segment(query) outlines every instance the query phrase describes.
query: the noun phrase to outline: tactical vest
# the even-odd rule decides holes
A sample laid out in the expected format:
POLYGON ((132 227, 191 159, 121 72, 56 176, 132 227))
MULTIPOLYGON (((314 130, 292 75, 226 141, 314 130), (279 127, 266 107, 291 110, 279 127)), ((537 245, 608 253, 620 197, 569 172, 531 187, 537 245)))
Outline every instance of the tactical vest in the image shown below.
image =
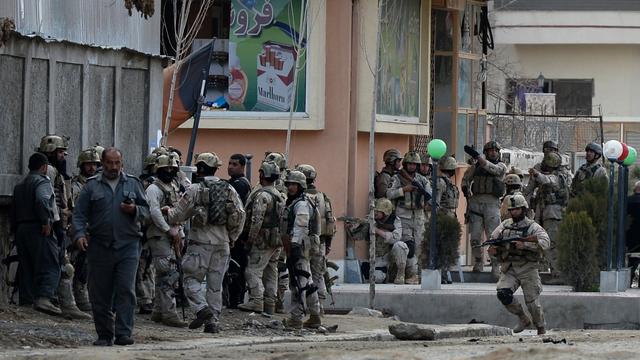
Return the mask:
POLYGON ((556 173, 559 179, 559 184, 555 185, 550 183, 544 184, 540 187, 540 195, 536 198, 539 198, 543 206, 555 205, 566 206, 568 202, 569 193, 568 188, 567 180, 564 174, 558 171, 556 173))
POLYGON ((324 236, 333 237, 336 231, 335 224, 335 220, 332 213, 331 203, 327 201, 326 197, 322 192, 318 192, 314 189, 305 193, 308 198, 315 206, 318 210, 320 217, 320 224, 319 235, 324 236))
POLYGON ((76 175, 71 181, 69 201, 69 205, 70 209, 73 209, 82 189, 86 183, 87 179, 81 175, 76 175))
POLYGON ((473 174, 473 182, 471 186, 471 189, 474 195, 486 194, 495 196, 499 198, 504 195, 506 186, 502 180, 496 176, 492 175, 483 168, 477 165, 473 174))
POLYGON ((293 230, 295 222, 295 214, 294 210, 297 203, 304 201, 311 205, 311 211, 309 215, 309 224, 308 222, 309 235, 310 237, 314 235, 319 235, 319 230, 317 225, 318 215, 318 211, 313 202, 308 200, 304 192, 290 204, 286 209, 286 215, 287 223, 286 232, 289 236, 293 236, 293 230))
MULTIPOLYGON (((396 205, 408 210, 416 210, 423 209, 425 205, 424 198, 417 190, 410 192, 406 192, 403 197, 396 200, 396 205)), ((412 183, 398 174, 394 176, 396 176, 399 178, 402 186, 409 185, 412 183)), ((416 173, 414 179, 419 181, 419 176, 423 176, 416 173)))
POLYGON ((268 236, 262 240, 265 247, 272 248, 278 247, 282 245, 282 241, 280 231, 280 222, 285 210, 284 200, 277 194, 275 194, 268 190, 261 188, 251 195, 247 201, 246 210, 247 211, 246 216, 245 228, 247 232, 252 218, 253 205, 257 196, 263 193, 269 194, 271 201, 268 205, 265 214, 261 227, 261 229, 264 229, 268 231, 268 236))
POLYGON ((167 184, 161 181, 157 181, 153 183, 162 191, 163 195, 163 199, 161 207, 166 206, 173 207, 177 203, 178 199, 178 192, 179 190, 177 186, 174 182, 167 184))
POLYGON ((459 191, 457 187, 453 184, 449 178, 445 176, 439 177, 444 180, 446 186, 444 192, 441 197, 440 203, 440 207, 448 209, 457 209, 459 200, 459 191))
MULTIPOLYGON (((376 242, 375 257, 381 257, 385 255, 385 254, 389 252, 389 245, 383 237, 375 235, 376 242)), ((376 227, 389 231, 394 231, 395 229, 394 223, 396 218, 395 214, 391 214, 386 220, 380 223, 376 221, 376 227)))
POLYGON ((376 172, 374 180, 374 190, 375 198, 382 198, 386 197, 386 192, 390 184, 391 184, 392 178, 394 174, 390 173, 384 169, 380 172, 376 172))
MULTIPOLYGON (((509 243, 508 249, 501 252, 500 256, 503 261, 510 262, 537 262, 542 258, 542 253, 538 251, 527 250, 523 249, 518 249, 513 245, 509 243)), ((501 236, 506 237, 515 235, 525 237, 529 235, 528 233, 531 226, 535 221, 526 217, 522 224, 517 225, 513 224, 512 219, 507 220, 509 223, 504 227, 501 236)))
POLYGON ((600 162, 597 162, 592 165, 590 165, 587 163, 582 165, 578 170, 576 175, 576 179, 580 181, 582 181, 590 178, 594 176, 597 171, 603 166, 600 162))
POLYGON ((227 203, 228 201, 230 189, 228 183, 222 180, 215 181, 213 180, 205 180, 200 183, 202 188, 204 204, 207 209, 207 222, 212 225, 222 225, 226 224, 229 216, 227 203))

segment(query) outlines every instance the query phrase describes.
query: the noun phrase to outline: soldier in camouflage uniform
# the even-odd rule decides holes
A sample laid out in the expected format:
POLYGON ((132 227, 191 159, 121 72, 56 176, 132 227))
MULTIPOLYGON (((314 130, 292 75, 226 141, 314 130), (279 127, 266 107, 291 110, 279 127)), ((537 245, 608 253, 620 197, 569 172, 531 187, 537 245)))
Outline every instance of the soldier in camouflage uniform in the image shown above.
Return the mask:
MULTIPOLYGON (((476 246, 481 244, 484 235, 488 238, 491 233, 500 223, 500 199, 505 193, 504 177, 507 171, 506 165, 500 161, 500 145, 494 141, 488 141, 483 148, 484 156, 478 156, 473 166, 469 168, 469 177, 465 176, 466 181, 462 187, 464 193, 468 195, 467 212, 471 245, 476 246)), ((474 261, 473 272, 479 272, 483 270, 484 258, 483 249, 479 247, 473 247, 472 254, 474 261)), ((499 266, 492 260, 492 274, 497 275, 499 266)))
POLYGON ((569 197, 569 180, 564 172, 560 171, 561 161, 561 156, 554 152, 549 152, 544 157, 540 172, 534 169, 530 169, 530 183, 534 183, 534 189, 537 190, 536 194, 535 219, 546 231, 550 239, 550 245, 546 253, 549 263, 552 276, 555 281, 559 281, 560 274, 557 262, 558 258, 557 247, 559 228, 569 197))
POLYGON ((278 270, 277 265, 282 249, 282 240, 280 230, 280 220, 284 212, 285 198, 274 186, 274 182, 280 178, 280 168, 273 162, 262 162, 259 172, 260 189, 251 194, 246 205, 247 219, 245 223, 245 230, 247 234, 247 242, 250 246, 248 263, 245 272, 245 276, 249 293, 249 301, 238 306, 242 311, 264 312, 270 314, 274 314, 277 296, 278 280, 278 270))
POLYGON ((505 184, 506 192, 505 196, 501 198, 500 217, 503 222, 510 217, 508 210, 509 197, 518 194, 523 196, 522 189, 522 182, 520 176, 514 173, 509 173, 511 174, 506 175, 504 182, 505 184))
POLYGON ((68 203, 69 198, 70 178, 67 174, 66 163, 66 159, 68 144, 68 137, 63 137, 55 135, 46 135, 41 140, 39 151, 47 155, 50 163, 47 173, 53 184, 56 203, 54 215, 56 221, 53 225, 53 229, 60 246, 60 280, 57 291, 58 299, 60 303, 60 308, 64 317, 75 319, 87 319, 91 317, 82 311, 77 307, 73 292, 73 281, 75 270, 71 264, 67 249, 71 244, 66 235, 67 227, 71 216, 70 207, 68 203), (56 211, 59 216, 55 216, 56 211))
POLYGON ((312 242, 310 252, 310 266, 314 284, 318 286, 318 295, 320 303, 321 313, 324 313, 323 304, 327 297, 326 285, 325 283, 324 274, 327 270, 326 263, 327 248, 331 248, 331 243, 336 231, 335 218, 333 215, 331 201, 325 193, 318 191, 315 185, 315 181, 317 174, 313 166, 305 164, 296 166, 296 170, 300 171, 306 176, 307 188, 305 192, 308 199, 314 204, 320 215, 319 243, 312 242))
POLYGON ((202 182, 189 186, 174 208, 163 207, 163 212, 167 214, 168 224, 177 224, 191 218, 191 227, 187 251, 183 259, 182 266, 184 273, 185 294, 192 308, 196 313, 196 318, 188 325, 191 330, 205 325, 204 333, 219 333, 218 323, 222 308, 222 288, 223 278, 229 262, 230 248, 241 233, 245 219, 245 212, 238 194, 232 186, 214 175, 221 163, 216 153, 202 153, 196 157, 196 166, 202 182), (206 292, 201 285, 206 278, 206 292))
MULTIPOLYGON (((534 210, 538 202, 535 198, 536 194, 536 186, 533 181, 529 181, 525 188, 523 185, 523 194, 528 203, 532 205, 530 210, 534 210)), ((543 143, 543 155, 550 153, 554 153, 560 155, 559 151, 559 147, 557 142, 553 140, 548 140, 543 143)), ((573 177, 573 175, 570 170, 568 164, 562 164, 554 171, 562 173, 563 177, 567 179, 569 188, 571 184, 573 177)), ((533 169, 540 172, 543 166, 542 162, 541 162, 534 165, 533 169)))
POLYGON ((442 175, 438 177, 438 189, 436 203, 438 207, 438 213, 454 217, 457 217, 456 212, 459 200, 459 191, 456 185, 451 179, 455 174, 457 166, 457 161, 452 157, 448 156, 440 159, 439 161, 438 168, 442 174, 442 175))
MULTIPOLYGON (((88 179, 96 174, 100 161, 100 155, 96 149, 92 147, 81 152, 78 157, 77 166, 80 170, 80 173, 72 178, 69 194, 68 204, 71 210, 73 210, 78 197, 82 189, 85 185, 88 179)), ((88 271, 87 264, 86 252, 81 250, 74 246, 70 252, 72 263, 75 269, 75 273, 73 279, 73 291, 77 306, 81 311, 91 311, 91 306, 88 295, 87 280, 88 271)), ((70 239, 74 237, 74 234, 69 234, 70 239)))
MULTIPOLYGON (((288 290, 289 280, 289 275, 286 264, 286 251, 281 251, 278 261, 277 268, 278 266, 278 288, 276 304, 276 313, 284 313, 284 293, 288 290)), ((286 199, 287 196, 287 190, 285 184, 286 177, 288 173, 287 164, 286 160, 283 154, 276 152, 271 152, 266 154, 264 161, 273 162, 280 168, 280 178, 274 183, 274 187, 280 192, 281 192, 286 199)), ((257 185, 254 191, 260 189, 257 185)))
POLYGON ((375 190, 375 199, 386 197, 386 193, 392 182, 392 178, 401 168, 402 155, 397 149, 390 149, 384 152, 383 158, 385 165, 380 172, 377 172, 374 180, 375 190))
MULTIPOLYGON (((146 229, 147 225, 143 224, 143 231, 142 248, 136 276, 136 282, 135 286, 136 292, 136 299, 139 310, 139 314, 151 314, 153 311, 153 300, 155 297, 155 278, 156 276, 153 264, 152 256, 148 241, 146 229)), ((159 150, 155 150, 145 158, 143 171, 139 178, 142 182, 143 186, 145 190, 156 181, 155 170, 156 164, 156 160, 159 156, 159 150)))
MULTIPOLYGON (((428 179, 416 172, 421 160, 417 152, 411 150, 403 158, 403 169, 393 176, 391 186, 387 191, 387 198, 395 202, 396 214, 401 220, 402 224, 402 239, 407 245, 409 249, 407 264, 408 271, 404 275, 406 284, 415 284, 419 283, 419 267, 418 260, 422 251, 422 247, 425 228, 425 205, 429 199, 425 199, 425 195, 420 192, 416 184, 420 185, 428 194, 429 198, 431 193, 431 186, 428 179)), ((401 279, 403 274, 396 275, 396 280, 401 279)))
POLYGON ((519 318, 519 324, 512 330, 516 333, 521 332, 533 323, 539 336, 545 333, 545 323, 543 309, 538 297, 543 289, 538 271, 539 262, 544 252, 549 246, 549 237, 543 228, 532 220, 526 217, 528 205, 523 195, 515 195, 510 198, 509 210, 511 218, 504 221, 491 233, 491 239, 513 236, 518 236, 530 241, 517 241, 498 246, 490 246, 488 251, 490 255, 495 256, 499 259, 501 272, 497 287, 497 297, 507 310, 519 318), (522 287, 525 303, 529 311, 531 318, 525 313, 519 301, 513 296, 519 287, 522 287))
POLYGON ((394 211, 394 207, 390 200, 384 198, 380 198, 375 201, 374 215, 376 223, 375 233, 376 249, 375 247, 376 257, 375 282, 379 283, 392 282, 396 284, 404 284, 404 275, 406 271, 407 259, 409 253, 409 249, 406 243, 402 239, 402 223, 399 217, 395 216, 394 211))
POLYGON ((294 170, 289 172, 285 181, 288 191, 287 206, 283 220, 282 228, 285 229, 285 248, 289 250, 287 256, 287 265, 290 271, 291 306, 290 317, 285 323, 286 327, 293 329, 300 329, 304 326, 308 328, 316 328, 321 327, 320 308, 316 285, 313 281, 309 262, 311 245, 319 235, 319 213, 312 203, 308 200, 304 192, 307 186, 305 175, 301 171, 294 170), (305 313, 305 303, 310 315, 309 319, 303 323, 302 320, 305 313))
POLYGON ((179 189, 175 181, 177 176, 178 166, 177 158, 169 155, 161 155, 156 158, 155 172, 158 179, 147 187, 146 192, 151 221, 146 232, 147 244, 152 256, 152 263, 155 270, 155 295, 151 320, 173 327, 185 327, 187 324, 179 319, 176 311, 175 292, 180 275, 176 267, 176 251, 181 252, 183 234, 180 224, 168 224, 160 209, 166 206, 171 207, 175 206, 179 197, 179 189))
POLYGON ((586 163, 582 165, 576 172, 571 185, 571 196, 574 197, 578 195, 583 189, 583 182, 592 178, 601 178, 609 181, 607 172, 600 161, 599 161, 602 156, 602 147, 596 143, 590 143, 585 147, 586 157, 586 163))

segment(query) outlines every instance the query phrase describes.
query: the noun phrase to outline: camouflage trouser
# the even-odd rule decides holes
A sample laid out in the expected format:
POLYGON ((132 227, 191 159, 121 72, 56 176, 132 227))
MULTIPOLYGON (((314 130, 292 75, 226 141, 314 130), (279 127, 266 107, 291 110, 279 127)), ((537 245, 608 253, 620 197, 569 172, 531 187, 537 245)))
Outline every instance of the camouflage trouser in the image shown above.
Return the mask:
POLYGON ((74 248, 71 252, 71 257, 72 263, 75 269, 75 274, 73 278, 73 293, 78 307, 85 308, 91 307, 88 294, 87 279, 88 272, 87 269, 88 268, 86 252, 75 249, 74 248))
POLYGON ((155 285, 154 312, 159 313, 166 317, 170 317, 177 316, 175 298, 175 291, 179 278, 179 274, 176 267, 176 259, 175 254, 171 246, 171 239, 167 238, 153 237, 147 241, 153 255, 152 262, 155 272, 155 285))
POLYGON ((223 278, 229 263, 230 252, 229 243, 214 245, 190 242, 182 264, 184 275, 184 280, 185 294, 193 310, 197 312, 208 306, 214 315, 212 321, 217 322, 221 313, 222 307, 222 288, 223 278), (206 292, 202 287, 202 283, 206 280, 206 292))
POLYGON ((560 275, 560 271, 558 265, 558 257, 557 242, 560 224, 562 220, 556 219, 545 219, 543 222, 543 227, 546 231, 549 236, 550 240, 550 246, 545 252, 545 256, 549 265, 552 275, 556 277, 560 275))
POLYGON ((278 271, 278 285, 277 296, 280 301, 284 302, 284 296, 285 292, 289 289, 289 276, 287 267, 286 262, 286 254, 282 250, 279 256, 277 265, 278 271))
POLYGON ((311 245, 309 253, 309 260, 313 283, 318 287, 318 296, 321 306, 327 297, 326 287, 324 278, 324 274, 326 271, 326 260, 325 249, 326 251, 325 243, 316 236, 311 238, 311 245))
POLYGON ((276 301, 278 284, 278 270, 277 265, 280 254, 282 250, 282 247, 275 248, 259 249, 254 245, 250 251, 247 266, 245 270, 245 276, 249 293, 249 300, 255 302, 260 302, 266 304, 274 305, 276 301))
POLYGON ((419 264, 421 255, 423 251, 422 247, 424 242, 425 220, 424 210, 416 210, 410 213, 414 213, 412 217, 400 217, 402 225, 402 242, 413 241, 415 248, 414 253, 410 260, 408 260, 408 264, 410 264, 410 268, 407 266, 406 276, 412 276, 420 274, 420 269, 422 264, 419 264))
MULTIPOLYGON (((314 285, 312 277, 310 275, 310 264, 308 258, 301 258, 294 264, 294 268, 297 274, 290 274, 290 278, 296 277, 300 289, 302 289, 303 297, 306 298, 306 303, 308 311, 311 315, 320 315, 320 309, 317 291, 313 291, 312 289, 314 285)), ((302 320, 305 313, 305 301, 300 302, 299 297, 299 289, 297 288, 291 282, 290 286, 291 290, 291 318, 295 320, 302 320)))
MULTIPOLYGON (((472 246, 476 246, 481 244, 483 240, 483 233, 486 239, 488 239, 493 231, 500 223, 500 204, 498 198, 488 195, 477 195, 470 198, 468 204, 469 227, 470 241, 472 246)), ((480 263, 484 264, 484 248, 477 247, 472 249, 472 255, 474 259, 474 263, 480 263)))
POLYGON ((148 304, 152 304, 155 294, 155 271, 152 264, 151 253, 148 241, 142 245, 142 249, 136 275, 136 285, 135 283, 137 303, 139 307, 148 304))
MULTIPOLYGON (((388 269, 388 282, 392 282, 399 278, 400 279, 405 279, 405 277, 410 277, 418 273, 414 273, 416 264, 415 262, 409 262, 408 259, 409 249, 406 243, 399 241, 391 246, 391 250, 388 255, 389 256, 388 269)), ((415 255, 412 259, 416 259, 415 255)))
MULTIPOLYGON (((529 262, 519 265, 511 263, 502 265, 500 277, 497 285, 497 289, 510 289, 514 294, 520 286, 522 287, 525 303, 531 315, 533 323, 537 327, 544 327, 545 323, 543 309, 539 299, 542 290, 542 286, 538 270, 538 262, 529 262)), ((511 305, 514 304, 519 304, 518 300, 514 297, 511 305)), ((506 307, 511 313, 513 308, 507 305, 506 307)))

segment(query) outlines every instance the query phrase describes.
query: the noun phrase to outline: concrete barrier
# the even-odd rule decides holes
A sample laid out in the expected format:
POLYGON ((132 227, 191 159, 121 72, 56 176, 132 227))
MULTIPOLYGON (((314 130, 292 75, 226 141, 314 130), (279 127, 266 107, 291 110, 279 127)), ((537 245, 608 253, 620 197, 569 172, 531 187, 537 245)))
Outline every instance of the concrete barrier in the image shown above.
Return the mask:
MULTIPOLYGON (((506 311, 496 297, 494 284, 467 284, 443 285, 443 289, 434 291, 422 290, 417 286, 406 285, 402 286, 385 284, 376 286, 375 309, 387 311, 399 317, 402 321, 431 324, 461 324, 476 322, 494 325, 512 327, 517 324, 517 318, 506 311)), ((545 286, 541 298, 548 328, 577 329, 640 329, 640 289, 631 289, 623 293, 571 293, 567 287, 545 286)), ((369 300, 368 285, 342 284, 333 288, 336 308, 367 307, 369 300)), ((523 305, 524 301, 520 289, 515 295, 523 305)), ((328 299, 324 307, 330 308, 328 299)))

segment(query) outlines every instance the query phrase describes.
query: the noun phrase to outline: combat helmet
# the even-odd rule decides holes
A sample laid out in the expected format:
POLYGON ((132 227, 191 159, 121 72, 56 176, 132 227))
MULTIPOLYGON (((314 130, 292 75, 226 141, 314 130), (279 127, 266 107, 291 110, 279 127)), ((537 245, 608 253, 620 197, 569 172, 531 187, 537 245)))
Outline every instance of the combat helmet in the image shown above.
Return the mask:
POLYGON ((77 167, 79 168, 85 163, 101 163, 100 155, 99 155, 97 150, 93 147, 91 147, 91 148, 83 150, 79 155, 77 159, 77 167))
POLYGON ((207 152, 205 153, 197 154, 195 164, 202 163, 212 168, 217 168, 221 166, 221 162, 219 158, 215 153, 211 152, 207 152))
POLYGON ((306 177, 301 171, 295 170, 291 170, 287 175, 285 181, 285 185, 289 183, 295 183, 301 186, 302 190, 307 188, 306 177))
POLYGON ((561 159, 560 155, 554 152, 550 152, 550 153, 545 154, 542 163, 542 165, 546 167, 551 169, 555 169, 559 167, 562 163, 562 159, 561 159))
POLYGON ((61 149, 65 150, 68 148, 68 144, 69 138, 65 136, 61 136, 50 134, 52 135, 46 135, 41 138, 40 144, 36 151, 44 153, 50 153, 56 151, 57 149, 61 149))
POLYGON ((419 154, 415 151, 408 151, 404 156, 402 162, 403 164, 408 163, 422 164, 421 163, 421 159, 419 154))
POLYGON ((271 161, 275 163, 276 163, 281 170, 286 168, 286 160, 283 154, 276 152, 271 152, 265 157, 265 161, 271 161))
POLYGON ((279 168, 274 162, 270 161, 263 161, 260 167, 259 172, 260 170, 263 174, 265 178, 270 178, 274 176, 279 177, 280 173, 280 169, 279 168))
POLYGON ((507 201, 508 209, 509 210, 519 208, 528 208, 528 204, 526 200, 523 195, 517 194, 509 197, 507 201))
POLYGON ((155 166, 157 155, 152 153, 152 154, 147 155, 144 160, 144 168, 146 169, 152 166, 155 166))
POLYGON ((438 163, 439 168, 442 170, 456 170, 457 166, 457 162, 456 159, 450 156, 446 156, 446 157, 441 158, 438 163))
POLYGON ((520 177, 516 174, 509 174, 505 177, 504 183, 508 186, 522 186, 522 181, 520 177))
POLYGON ((310 181, 315 180, 315 179, 317 175, 315 168, 313 166, 306 164, 301 164, 296 166, 295 170, 297 170, 301 172, 305 175, 306 179, 310 181))
POLYGON ((161 168, 169 167, 177 169, 179 166, 177 158, 173 156, 167 155, 161 155, 156 158, 155 163, 155 167, 156 171, 161 168))
POLYGON ((494 150, 500 151, 501 149, 501 147, 497 141, 493 140, 486 143, 483 148, 483 152, 485 152, 491 149, 496 149, 494 150))
POLYGON ((396 149, 389 149, 384 152, 383 159, 385 164, 390 164, 390 165, 394 164, 395 161, 398 160, 402 159, 401 153, 396 149))
POLYGON ((556 151, 556 152, 559 151, 558 143, 556 141, 552 140, 548 140, 543 143, 543 150, 546 148, 550 148, 556 151))
POLYGON ((593 143, 589 143, 585 148, 585 152, 590 150, 597 154, 597 155, 602 156, 602 147, 598 143, 592 142, 593 143))
POLYGON ((386 198, 378 198, 380 199, 376 199, 375 204, 374 210, 382 212, 386 216, 388 216, 392 214, 394 210, 394 206, 390 200, 386 198))

